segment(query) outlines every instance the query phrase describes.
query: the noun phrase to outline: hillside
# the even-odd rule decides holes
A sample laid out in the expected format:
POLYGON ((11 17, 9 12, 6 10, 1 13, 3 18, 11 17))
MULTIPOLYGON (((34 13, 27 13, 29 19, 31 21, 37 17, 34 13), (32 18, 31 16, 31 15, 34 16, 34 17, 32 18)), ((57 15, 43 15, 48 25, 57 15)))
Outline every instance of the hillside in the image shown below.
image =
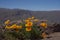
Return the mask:
POLYGON ((60 10, 48 11, 32 11, 21 9, 10 9, 4 8, 0 8, 0 22, 2 22, 8 19, 13 20, 15 20, 24 19, 28 17, 35 16, 37 18, 42 19, 46 19, 50 21, 51 22, 55 22, 60 23, 60 10))

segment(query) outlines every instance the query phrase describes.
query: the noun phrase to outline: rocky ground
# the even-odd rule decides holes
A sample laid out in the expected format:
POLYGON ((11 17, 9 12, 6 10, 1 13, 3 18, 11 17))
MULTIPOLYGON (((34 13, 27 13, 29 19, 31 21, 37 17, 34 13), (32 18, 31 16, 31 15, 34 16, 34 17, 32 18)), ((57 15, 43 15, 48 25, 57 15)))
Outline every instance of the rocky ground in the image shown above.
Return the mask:
POLYGON ((44 40, 60 40, 60 32, 56 32, 51 34, 50 33, 49 38, 41 39, 44 40))

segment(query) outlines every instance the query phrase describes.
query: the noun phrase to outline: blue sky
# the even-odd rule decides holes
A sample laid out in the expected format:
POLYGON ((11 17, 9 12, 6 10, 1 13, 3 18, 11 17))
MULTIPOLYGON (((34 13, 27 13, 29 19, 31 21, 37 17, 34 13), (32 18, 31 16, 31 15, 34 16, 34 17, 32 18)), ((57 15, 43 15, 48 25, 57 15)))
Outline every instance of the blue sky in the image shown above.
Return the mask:
POLYGON ((8 8, 15 9, 13 8, 24 9, 29 10, 40 11, 53 10, 60 10, 60 0, 0 0, 0 8, 8 8))

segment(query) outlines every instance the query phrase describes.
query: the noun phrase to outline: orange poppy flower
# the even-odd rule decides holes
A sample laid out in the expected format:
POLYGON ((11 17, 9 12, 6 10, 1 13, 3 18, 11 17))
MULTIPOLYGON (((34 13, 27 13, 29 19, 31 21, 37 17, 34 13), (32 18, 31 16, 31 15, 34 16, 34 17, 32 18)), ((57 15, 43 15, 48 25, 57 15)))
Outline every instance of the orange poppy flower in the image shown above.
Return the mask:
POLYGON ((39 25, 43 27, 43 28, 47 28, 47 23, 44 23, 44 22, 39 25))
POLYGON ((4 24, 9 24, 10 22, 10 20, 8 20, 4 22, 6 23, 4 24))
POLYGON ((27 30, 25 31, 31 31, 31 27, 29 27, 25 29, 27 30))
POLYGON ((26 22, 28 23, 24 25, 27 27, 30 27, 34 24, 31 22, 26 22))

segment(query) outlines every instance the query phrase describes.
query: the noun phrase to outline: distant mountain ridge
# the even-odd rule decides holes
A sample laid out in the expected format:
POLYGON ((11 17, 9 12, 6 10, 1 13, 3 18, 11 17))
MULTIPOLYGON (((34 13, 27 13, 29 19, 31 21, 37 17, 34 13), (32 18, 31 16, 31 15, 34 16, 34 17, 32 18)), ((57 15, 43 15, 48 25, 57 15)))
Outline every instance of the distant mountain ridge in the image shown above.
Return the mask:
POLYGON ((34 16, 39 19, 46 19, 52 22, 55 22, 60 23, 60 10, 48 11, 34 11, 21 9, 10 9, 4 8, 0 8, 0 22, 4 21, 8 19, 15 20, 24 19, 28 17, 34 16))

